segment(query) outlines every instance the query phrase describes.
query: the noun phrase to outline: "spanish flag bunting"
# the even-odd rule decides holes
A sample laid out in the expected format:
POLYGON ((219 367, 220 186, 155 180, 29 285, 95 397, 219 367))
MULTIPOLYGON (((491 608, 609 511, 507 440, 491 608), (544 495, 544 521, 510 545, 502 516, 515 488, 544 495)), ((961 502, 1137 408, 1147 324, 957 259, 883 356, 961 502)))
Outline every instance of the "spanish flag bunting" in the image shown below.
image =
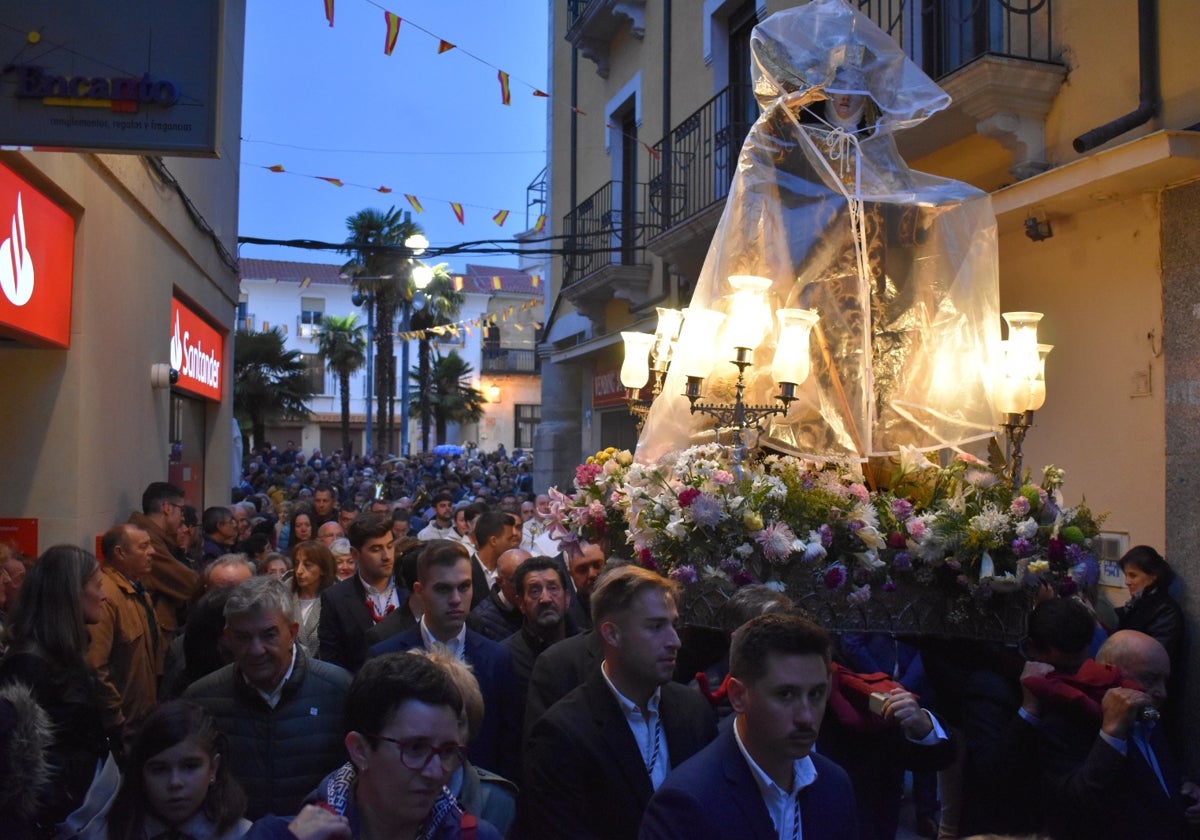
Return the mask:
POLYGON ((499 70, 498 75, 501 90, 502 104, 507 106, 511 104, 511 96, 509 84, 509 74, 503 70, 499 70))
POLYGON ((325 16, 330 27, 334 27, 334 0, 324 0, 325 16))
POLYGON ((514 322, 513 327, 519 331, 523 331, 524 327, 518 322, 514 322))
POLYGON ((455 291, 462 292, 464 285, 464 278, 461 276, 455 276, 453 279, 453 287, 455 291))
POLYGON ((532 96, 539 97, 548 98, 549 94, 539 89, 534 89, 532 96))
POLYGON ((456 218, 460 224, 465 224, 463 207, 461 203, 454 202, 450 202, 451 208, 456 218))
POLYGON ((580 109, 576 107, 572 106, 571 109, 575 114, 582 116, 586 116, 586 112, 585 112, 580 109))
POLYGON ((499 226, 503 226, 509 214, 509 210, 501 210, 492 217, 493 221, 499 226))
POLYGON ((392 55, 394 49, 397 41, 401 23, 401 18, 392 12, 385 10, 386 33, 384 51, 387 56, 392 55))
POLYGON ((449 42, 443 39, 439 39, 438 53, 439 55, 449 51, 455 49, 456 45, 449 42))
POLYGON ((545 214, 538 215, 538 217, 533 230, 536 233, 540 233, 544 231, 547 218, 545 214))
POLYGON ((515 306, 510 305, 507 310, 506 312, 506 316, 510 316, 514 314, 515 310, 515 306))
POLYGON ((531 275, 530 279, 532 288, 540 288, 541 279, 540 275, 531 275))
POLYGON ((344 187, 344 182, 337 178, 321 176, 314 176, 321 180, 328 182, 338 187, 344 187))
POLYGON ((491 279, 492 288, 495 290, 502 290, 502 279, 498 276, 492 276, 491 279))
POLYGON ((282 173, 286 171, 283 166, 279 164, 275 164, 266 168, 270 171, 276 173, 282 173))
POLYGON ((415 195, 405 194, 405 197, 413 208, 418 213, 423 213, 423 207, 418 199, 415 195))
POLYGON ((300 282, 299 287, 301 289, 305 289, 310 286, 312 281, 310 277, 306 277, 300 282))
POLYGON ((661 157, 660 153, 651 146, 643 141, 639 141, 646 150, 655 160, 659 160, 661 157))
POLYGON ((535 330, 541 329, 543 325, 541 322, 539 322, 535 321, 532 326, 533 326, 535 330))
POLYGON ((393 192, 392 188, 385 186, 381 186, 377 188, 378 192, 386 194, 393 192))

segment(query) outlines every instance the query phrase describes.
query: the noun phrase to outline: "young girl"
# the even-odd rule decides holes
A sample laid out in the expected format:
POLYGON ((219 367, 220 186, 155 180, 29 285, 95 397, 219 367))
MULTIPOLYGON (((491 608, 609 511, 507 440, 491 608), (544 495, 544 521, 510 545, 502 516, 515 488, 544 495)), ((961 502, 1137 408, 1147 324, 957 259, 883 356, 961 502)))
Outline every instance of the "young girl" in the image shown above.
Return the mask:
POLYGON ((162 836, 189 838, 193 840, 234 840, 243 836, 251 824, 242 817, 246 803, 245 795, 221 760, 220 750, 223 739, 206 710, 188 701, 172 701, 159 707, 144 722, 133 742, 123 784, 108 819, 108 840, 146 840, 162 836))

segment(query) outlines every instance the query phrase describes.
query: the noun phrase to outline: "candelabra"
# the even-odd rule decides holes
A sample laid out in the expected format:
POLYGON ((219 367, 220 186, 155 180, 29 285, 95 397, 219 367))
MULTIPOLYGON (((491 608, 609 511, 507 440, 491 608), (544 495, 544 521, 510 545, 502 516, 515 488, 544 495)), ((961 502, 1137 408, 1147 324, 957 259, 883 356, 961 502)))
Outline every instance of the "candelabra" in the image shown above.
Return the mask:
POLYGON ((1053 346, 1037 343, 1037 327, 1043 313, 1031 312, 1012 312, 1002 314, 1009 327, 1009 339, 1001 343, 1001 366, 995 394, 997 406, 1005 416, 1001 425, 1005 432, 1008 479, 1011 483, 1014 495, 1019 493, 1022 481, 1023 442, 1033 423, 1034 412, 1042 407, 1046 398, 1045 361, 1053 346))

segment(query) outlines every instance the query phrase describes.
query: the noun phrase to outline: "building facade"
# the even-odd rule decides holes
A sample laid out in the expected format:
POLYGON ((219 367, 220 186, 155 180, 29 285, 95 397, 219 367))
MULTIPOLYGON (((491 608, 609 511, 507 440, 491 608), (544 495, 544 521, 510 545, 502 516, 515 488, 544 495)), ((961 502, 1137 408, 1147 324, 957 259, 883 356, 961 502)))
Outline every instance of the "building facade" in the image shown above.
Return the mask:
MULTIPOLYGON (((1200 564, 1193 556, 1200 526, 1190 512, 1200 499, 1200 373, 1200 90, 1186 41, 1170 34, 1200 31, 1200 6, 1188 0, 999 2, 869 0, 852 4, 883 27, 954 100, 949 108, 896 138, 911 169, 958 179, 990 192, 998 224, 1001 309, 1045 312, 1039 339, 1054 346, 1045 370, 1049 396, 1025 442, 1025 463, 1036 471, 1049 462, 1067 469, 1066 498, 1105 512, 1113 549, 1145 543, 1162 550, 1193 592, 1200 584, 1200 564)), ((686 306, 719 218, 739 147, 758 111, 750 92, 749 33, 756 22, 797 3, 753 0, 621 0, 552 0, 549 220, 570 254, 554 262, 551 274, 552 305, 543 352, 543 388, 556 399, 544 409, 536 482, 569 487, 573 465, 603 445, 627 446, 637 438, 619 387, 622 330, 654 331, 656 306, 686 306)), ((1200 710, 1200 679, 1192 679, 1185 708, 1200 710)), ((1194 598, 1184 595, 1189 618, 1200 614, 1194 598)), ((1190 674, 1200 673, 1200 653, 1191 654, 1190 674)))
MULTIPOLYGON (((237 236, 244 3, 228 0, 205 6, 215 10, 209 31, 183 33, 202 45, 217 83, 203 101, 216 125, 213 157, 181 157, 150 147, 117 153, 8 147, 0 153, 0 234, 6 269, 0 269, 6 300, 0 302, 0 375, 6 395, 0 407, 0 456, 4 464, 0 493, 0 538, 31 554, 61 542, 93 547, 99 534, 141 506, 141 494, 150 482, 170 480, 184 488, 188 502, 198 508, 229 502, 235 448, 231 390, 232 320, 237 297, 236 240, 237 236), (47 296, 59 309, 43 323, 42 303, 47 296), (47 222, 56 218, 64 222, 60 230, 47 222)), ((183 66, 172 56, 157 55, 150 69, 162 98, 152 102, 119 99, 116 80, 103 102, 51 97, 23 99, 16 107, 32 121, 49 118, 80 131, 74 147, 113 148, 97 133, 124 116, 154 126, 179 117, 165 92, 183 66)), ((38 59, 47 78, 80 71, 80 54, 61 49, 38 59)), ((61 39, 60 5, 38 11, 61 39)), ((131 49, 122 66, 142 66, 150 49, 131 49)), ((72 46, 88 57, 97 51, 84 43, 95 33, 84 32, 72 46)), ((94 100, 106 80, 97 76, 86 94, 94 100)), ((6 117, 1 139, 23 127, 6 117)), ((180 35, 168 26, 154 35, 167 40, 180 35)), ((6 74, 2 98, 17 95, 6 74)), ((137 38, 143 27, 130 25, 125 34, 137 38)), ((11 28, 23 38, 30 28, 11 28)))
MULTIPOLYGON (((431 352, 445 355, 454 351, 471 366, 470 381, 488 401, 479 423, 447 429, 448 444, 474 443, 487 452, 503 444, 507 449, 530 448, 540 412, 541 393, 538 356, 535 351, 537 330, 544 309, 542 276, 515 269, 469 264, 463 272, 454 274, 454 285, 465 297, 456 320, 463 326, 431 336, 431 352)), ((278 328, 286 335, 286 348, 303 354, 316 396, 310 401, 311 416, 308 420, 282 421, 267 428, 268 441, 282 448, 289 440, 305 450, 320 449, 327 454, 342 449, 340 384, 318 353, 317 333, 325 315, 358 315, 358 324, 368 324, 365 310, 354 305, 352 283, 336 265, 252 259, 240 259, 241 276, 236 328, 257 331, 278 328)), ((364 452, 367 398, 366 367, 350 376, 352 442, 356 452, 364 452)), ((420 433, 416 412, 410 413, 410 453, 420 450, 420 433)), ((418 363, 418 340, 408 341, 410 369, 418 363)), ((398 454, 400 443, 398 430, 391 451, 398 454)), ((398 339, 395 353, 403 353, 398 339)))

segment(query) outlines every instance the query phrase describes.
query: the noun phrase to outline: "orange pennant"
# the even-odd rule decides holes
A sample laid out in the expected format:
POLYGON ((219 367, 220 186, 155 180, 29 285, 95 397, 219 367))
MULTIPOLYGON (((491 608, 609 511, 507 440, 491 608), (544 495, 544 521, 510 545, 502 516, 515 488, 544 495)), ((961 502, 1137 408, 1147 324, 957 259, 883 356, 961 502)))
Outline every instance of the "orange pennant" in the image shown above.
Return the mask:
POLYGON ((405 197, 410 204, 417 213, 423 213, 423 207, 418 199, 415 195, 405 194, 405 197))
POLYGON ((456 48, 456 45, 444 40, 440 40, 437 53, 442 54, 456 48))
POLYGON ((325 15, 330 27, 334 27, 334 0, 324 0, 325 15))
POLYGON ((549 94, 539 89, 534 89, 532 96, 539 97, 548 98, 549 94))
POLYGON ((511 96, 509 84, 509 74, 502 70, 499 70, 498 75, 501 90, 502 104, 507 106, 511 104, 511 96))
POLYGON ((265 168, 272 172, 279 173, 286 172, 283 166, 279 164, 276 164, 265 168))
POLYGON ((586 116, 586 112, 583 111, 577 107, 572 106, 571 109, 575 114, 582 116, 586 116))
POLYGON ((338 187, 344 187, 344 182, 337 178, 321 176, 313 176, 319 179, 330 183, 338 187))
POLYGON ((386 29, 384 52, 388 56, 392 55, 395 46, 397 41, 402 19, 397 15, 389 11, 384 10, 386 29))
POLYGON ((493 221, 499 226, 503 226, 508 216, 510 211, 506 210, 501 210, 492 217, 493 221))
POLYGON ((462 292, 464 285, 464 278, 461 276, 455 276, 453 279, 453 287, 455 291, 462 292))
POLYGON ((378 192, 386 194, 393 192, 392 188, 385 186, 381 186, 377 188, 378 192))
POLYGON ((461 203, 454 202, 450 202, 451 208, 456 218, 460 224, 465 224, 464 213, 463 207, 461 203))

